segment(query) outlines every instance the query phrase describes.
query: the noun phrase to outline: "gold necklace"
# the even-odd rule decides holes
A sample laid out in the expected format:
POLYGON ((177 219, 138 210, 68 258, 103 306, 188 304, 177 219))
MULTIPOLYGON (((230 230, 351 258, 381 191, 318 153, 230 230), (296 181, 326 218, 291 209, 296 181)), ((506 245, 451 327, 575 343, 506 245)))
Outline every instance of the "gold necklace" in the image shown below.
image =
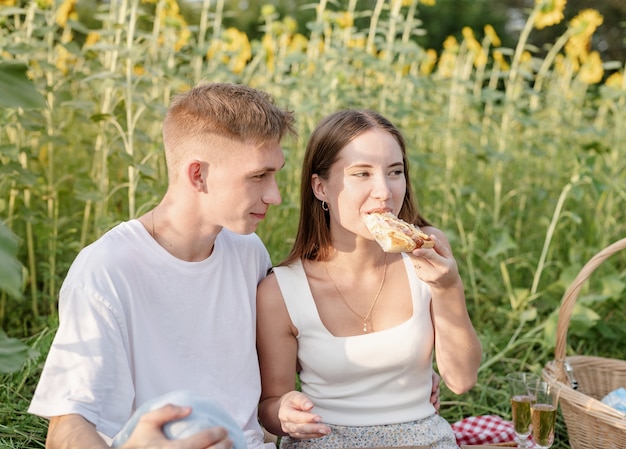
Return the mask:
POLYGON ((324 263, 325 270, 328 277, 335 288, 339 296, 342 300, 348 309, 356 316, 363 321, 363 332, 366 333, 370 332, 374 332, 373 323, 371 319, 371 315, 374 307, 379 297, 383 287, 386 277, 387 266, 386 262, 387 258, 387 254, 385 253, 383 274, 380 285, 376 294, 372 302, 366 315, 363 316, 355 311, 349 304, 335 282, 330 273, 328 269, 328 264, 324 263), (370 327, 368 330, 368 321, 370 323, 370 327))

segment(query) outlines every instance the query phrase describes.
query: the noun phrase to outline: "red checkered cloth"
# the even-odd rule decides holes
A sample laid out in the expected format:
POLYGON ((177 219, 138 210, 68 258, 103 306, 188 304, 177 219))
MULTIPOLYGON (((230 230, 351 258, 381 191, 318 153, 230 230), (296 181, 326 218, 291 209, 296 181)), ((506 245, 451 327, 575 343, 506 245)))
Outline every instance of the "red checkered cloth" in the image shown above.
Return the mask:
POLYGON ((455 423, 452 426, 459 445, 471 445, 486 444, 510 442, 515 441, 515 433, 512 421, 507 421, 496 415, 482 415, 484 416, 469 417, 455 423))

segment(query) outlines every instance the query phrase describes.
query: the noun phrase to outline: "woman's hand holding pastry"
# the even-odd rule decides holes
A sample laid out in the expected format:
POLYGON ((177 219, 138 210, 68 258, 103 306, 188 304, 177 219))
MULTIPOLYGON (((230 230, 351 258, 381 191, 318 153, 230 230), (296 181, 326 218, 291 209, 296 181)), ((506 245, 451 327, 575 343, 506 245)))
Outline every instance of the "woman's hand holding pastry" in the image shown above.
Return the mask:
POLYGON ((363 215, 362 220, 370 233, 385 252, 393 253, 404 252, 411 252, 418 248, 432 248, 434 244, 429 235, 425 233, 415 225, 408 223, 389 212, 383 211, 375 211, 363 215))
POLYGON ((281 425, 282 430, 290 436, 294 438, 303 439, 319 438, 329 434, 331 429, 327 426, 321 423, 321 416, 311 412, 314 405, 308 397, 301 393, 296 391, 292 391, 282 396, 280 403, 278 415, 281 425))
POLYGON ((448 242, 442 232, 435 228, 427 229, 432 232, 429 236, 434 243, 433 248, 418 248, 411 252, 412 260, 417 272, 418 277, 429 284, 434 288, 439 288, 444 289, 454 286, 460 281, 460 277, 457 265, 448 242))

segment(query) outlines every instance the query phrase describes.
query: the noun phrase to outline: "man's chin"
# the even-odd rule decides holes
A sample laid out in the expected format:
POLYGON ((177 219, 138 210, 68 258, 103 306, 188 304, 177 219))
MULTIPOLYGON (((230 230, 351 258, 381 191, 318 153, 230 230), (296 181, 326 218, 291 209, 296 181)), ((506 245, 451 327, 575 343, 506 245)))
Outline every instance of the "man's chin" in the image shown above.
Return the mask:
POLYGON ((258 224, 251 225, 249 224, 245 226, 234 226, 232 227, 228 226, 224 226, 224 228, 229 230, 231 232, 237 234, 244 235, 248 235, 254 233, 258 228, 258 224))

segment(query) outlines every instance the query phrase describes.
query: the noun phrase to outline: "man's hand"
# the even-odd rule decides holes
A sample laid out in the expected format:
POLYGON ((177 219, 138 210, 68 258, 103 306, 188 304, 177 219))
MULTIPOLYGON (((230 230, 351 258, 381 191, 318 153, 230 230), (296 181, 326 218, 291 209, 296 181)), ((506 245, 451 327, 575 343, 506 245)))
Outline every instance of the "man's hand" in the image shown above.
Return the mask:
MULTIPOLYGON (((163 425, 170 421, 184 418, 191 413, 191 408, 171 405, 167 405, 142 416, 131 436, 121 448, 132 449, 157 449, 161 448, 176 449, 230 449, 234 446, 225 428, 219 427, 213 427, 199 432, 189 437, 177 440, 169 440, 163 433, 162 429, 163 425)), ((70 414, 51 418, 46 443, 46 449, 109 449, 109 447, 97 432, 95 426, 78 414, 70 414)))
POLYGON ((163 426, 168 422, 175 420, 181 419, 189 415, 192 411, 191 407, 183 407, 170 404, 147 413, 141 417, 129 439, 120 448, 136 449, 141 448, 158 448, 167 446, 167 448, 194 449, 231 449, 233 446, 233 441, 229 438, 226 430, 222 427, 214 427, 200 431, 192 436, 172 441, 167 439, 162 430, 163 426))

